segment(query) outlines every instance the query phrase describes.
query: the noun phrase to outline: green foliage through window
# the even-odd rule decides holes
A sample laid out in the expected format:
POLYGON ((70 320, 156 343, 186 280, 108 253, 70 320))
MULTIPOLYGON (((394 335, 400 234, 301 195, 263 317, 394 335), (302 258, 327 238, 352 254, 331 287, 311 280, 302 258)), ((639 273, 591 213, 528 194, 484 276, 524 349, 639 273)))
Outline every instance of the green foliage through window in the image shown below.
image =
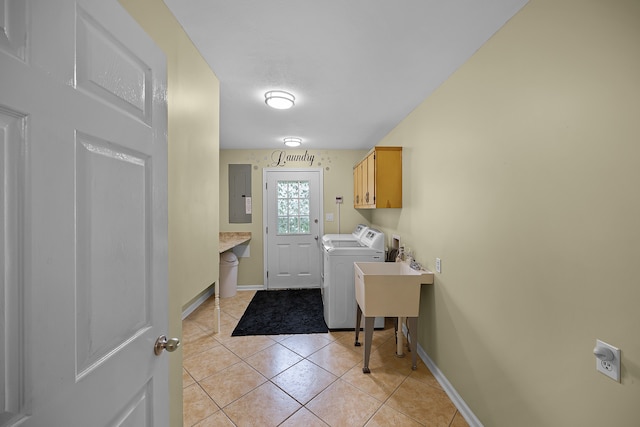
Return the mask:
POLYGON ((310 206, 309 202, 310 192, 310 188, 309 181, 277 181, 277 202, 278 234, 310 234, 310 206))

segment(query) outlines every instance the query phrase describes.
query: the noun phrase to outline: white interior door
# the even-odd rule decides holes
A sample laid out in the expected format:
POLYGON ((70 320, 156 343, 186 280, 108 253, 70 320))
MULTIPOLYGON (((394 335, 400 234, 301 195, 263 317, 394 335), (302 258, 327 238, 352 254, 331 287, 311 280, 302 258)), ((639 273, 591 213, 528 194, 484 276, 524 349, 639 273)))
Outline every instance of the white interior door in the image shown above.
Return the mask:
POLYGON ((48 1, 0 0, 0 205, 0 232, 4 240, 0 255, 0 426, 168 426, 168 355, 155 356, 153 349, 157 336, 167 332, 166 67, 164 55, 115 0, 48 1))
POLYGON ((321 252, 320 248, 323 229, 322 214, 322 169, 295 170, 293 169, 279 170, 264 169, 265 188, 263 202, 265 230, 265 284, 268 289, 305 288, 320 287, 321 252))

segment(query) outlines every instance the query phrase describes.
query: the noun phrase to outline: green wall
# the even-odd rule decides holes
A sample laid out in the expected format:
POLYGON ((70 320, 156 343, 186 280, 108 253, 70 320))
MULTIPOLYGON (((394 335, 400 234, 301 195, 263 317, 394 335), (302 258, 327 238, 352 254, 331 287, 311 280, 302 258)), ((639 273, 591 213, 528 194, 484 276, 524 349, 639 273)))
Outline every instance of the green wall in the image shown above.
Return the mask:
POLYGON ((640 3, 636 0, 532 0, 417 109, 378 144, 403 146, 403 210, 375 210, 371 221, 388 233, 398 233, 419 261, 434 272, 436 256, 442 259, 442 274, 436 274, 435 285, 422 287, 419 343, 485 426, 640 426, 640 338, 640 290, 637 267, 640 254, 640 3), (596 371, 592 350, 598 338, 622 349, 622 381, 618 384, 596 371))

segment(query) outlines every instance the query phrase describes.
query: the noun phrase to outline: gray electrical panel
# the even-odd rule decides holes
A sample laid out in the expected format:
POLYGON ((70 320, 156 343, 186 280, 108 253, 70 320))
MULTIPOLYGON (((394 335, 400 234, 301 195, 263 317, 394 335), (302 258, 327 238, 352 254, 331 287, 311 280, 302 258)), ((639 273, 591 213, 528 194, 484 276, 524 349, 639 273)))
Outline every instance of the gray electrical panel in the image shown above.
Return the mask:
POLYGON ((229 223, 252 223, 252 218, 251 180, 251 164, 230 164, 228 173, 229 175, 229 223))

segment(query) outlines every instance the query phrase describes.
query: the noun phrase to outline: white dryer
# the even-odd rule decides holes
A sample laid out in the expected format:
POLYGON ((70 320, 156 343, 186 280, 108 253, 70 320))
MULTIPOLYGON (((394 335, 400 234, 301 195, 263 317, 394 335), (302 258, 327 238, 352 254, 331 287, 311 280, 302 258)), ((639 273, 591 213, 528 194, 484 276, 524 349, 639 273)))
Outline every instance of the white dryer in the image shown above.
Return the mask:
MULTIPOLYGON (((355 329, 356 314, 354 262, 384 262, 385 257, 384 246, 384 233, 378 230, 369 228, 359 240, 323 240, 323 249, 324 265, 322 291, 325 321, 330 329, 355 329)), ((374 327, 379 328, 384 327, 384 317, 375 318, 374 327)))
POLYGON ((368 228, 369 227, 363 224, 358 224, 354 229, 352 233, 348 234, 325 234, 322 238, 323 246, 326 242, 333 241, 333 242, 340 241, 346 241, 357 242, 363 237, 368 228))

